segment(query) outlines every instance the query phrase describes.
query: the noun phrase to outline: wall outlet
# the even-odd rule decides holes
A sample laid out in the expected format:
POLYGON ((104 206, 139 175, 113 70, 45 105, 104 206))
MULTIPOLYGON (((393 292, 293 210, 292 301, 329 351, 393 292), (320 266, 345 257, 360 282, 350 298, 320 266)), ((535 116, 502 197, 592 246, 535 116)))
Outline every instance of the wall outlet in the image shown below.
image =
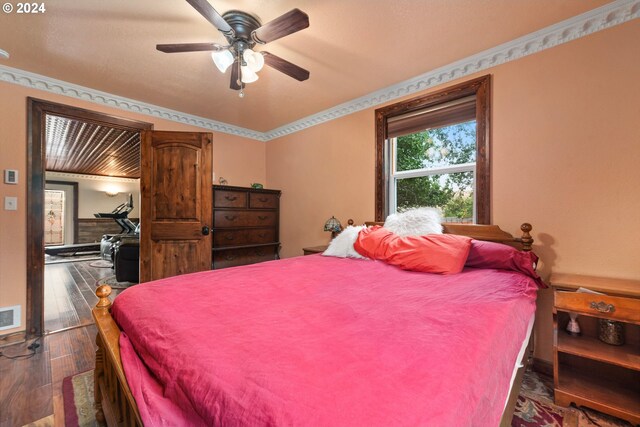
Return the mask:
POLYGON ((21 308, 20 304, 15 306, 3 307, 0 308, 0 330, 5 330, 19 327, 21 319, 21 308))
POLYGON ((4 209, 8 211, 16 211, 17 209, 17 197, 6 196, 4 202, 4 209))

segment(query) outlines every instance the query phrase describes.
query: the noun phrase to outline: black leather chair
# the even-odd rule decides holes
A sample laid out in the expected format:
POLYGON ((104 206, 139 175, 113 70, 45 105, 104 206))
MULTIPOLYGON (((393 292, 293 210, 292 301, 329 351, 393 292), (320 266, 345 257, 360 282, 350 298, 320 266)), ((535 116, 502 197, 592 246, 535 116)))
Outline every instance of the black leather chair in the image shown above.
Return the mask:
POLYGON ((113 258, 116 280, 119 282, 129 282, 138 283, 139 279, 139 239, 137 237, 124 237, 114 244, 113 254, 113 258))

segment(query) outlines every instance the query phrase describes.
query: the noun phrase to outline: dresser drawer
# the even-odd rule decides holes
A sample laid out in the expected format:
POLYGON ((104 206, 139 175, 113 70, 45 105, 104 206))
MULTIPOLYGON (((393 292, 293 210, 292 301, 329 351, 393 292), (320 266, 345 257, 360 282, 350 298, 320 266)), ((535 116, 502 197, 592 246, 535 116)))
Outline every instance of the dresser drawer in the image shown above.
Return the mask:
POLYGON ((238 249, 234 249, 215 251, 213 253, 213 269, 217 269, 230 267, 257 263, 277 259, 278 250, 278 246, 276 243, 275 245, 263 246, 238 249))
POLYGON ((557 310, 574 312, 612 319, 634 322, 640 322, 640 299, 584 293, 560 291, 554 292, 554 305, 557 310))
POLYGON ((275 211, 257 211, 239 210, 235 211, 231 210, 219 210, 214 212, 214 227, 248 227, 271 226, 275 226, 277 222, 277 215, 275 211))
POLYGON ((242 191, 216 190, 214 193, 214 208, 223 207, 243 208, 247 207, 247 193, 242 191))
POLYGON ((240 229, 218 230, 214 230, 213 235, 214 243, 214 247, 235 246, 276 242, 276 228, 258 228, 256 229, 240 229))
POLYGON ((279 199, 278 195, 274 194, 254 193, 249 193, 249 208, 260 208, 273 209, 277 208, 279 203, 279 199))

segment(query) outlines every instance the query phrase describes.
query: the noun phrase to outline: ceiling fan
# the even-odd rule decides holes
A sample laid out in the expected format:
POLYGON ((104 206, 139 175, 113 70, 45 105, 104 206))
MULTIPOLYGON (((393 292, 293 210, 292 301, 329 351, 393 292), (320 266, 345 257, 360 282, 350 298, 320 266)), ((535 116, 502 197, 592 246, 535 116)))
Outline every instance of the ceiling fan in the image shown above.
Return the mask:
POLYGON ((298 9, 294 9, 275 19, 263 25, 258 18, 248 13, 236 10, 231 10, 221 15, 213 8, 207 0, 185 0, 222 33, 228 41, 228 45, 213 43, 157 44, 157 50, 168 53, 203 51, 212 51, 212 57, 215 64, 222 73, 231 67, 231 89, 240 91, 240 97, 244 97, 244 84, 253 82, 258 79, 257 73, 265 64, 299 81, 303 81, 309 78, 310 72, 277 56, 265 51, 256 52, 251 49, 257 44, 265 44, 309 27, 309 20, 308 15, 298 9))

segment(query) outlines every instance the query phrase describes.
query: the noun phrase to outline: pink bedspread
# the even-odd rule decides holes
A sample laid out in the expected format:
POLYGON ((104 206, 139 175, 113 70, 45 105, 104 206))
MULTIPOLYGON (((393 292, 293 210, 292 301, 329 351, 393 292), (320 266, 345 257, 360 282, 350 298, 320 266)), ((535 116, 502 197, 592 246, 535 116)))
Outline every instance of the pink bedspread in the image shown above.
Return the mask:
POLYGON ((126 333, 121 335, 121 349, 126 375, 146 425, 303 426, 496 426, 501 416, 518 352, 526 335, 527 325, 535 309, 536 283, 520 273, 497 270, 466 269, 462 274, 446 276, 404 271, 377 261, 333 258, 316 255, 182 276, 132 287, 116 297, 112 315, 126 333))

